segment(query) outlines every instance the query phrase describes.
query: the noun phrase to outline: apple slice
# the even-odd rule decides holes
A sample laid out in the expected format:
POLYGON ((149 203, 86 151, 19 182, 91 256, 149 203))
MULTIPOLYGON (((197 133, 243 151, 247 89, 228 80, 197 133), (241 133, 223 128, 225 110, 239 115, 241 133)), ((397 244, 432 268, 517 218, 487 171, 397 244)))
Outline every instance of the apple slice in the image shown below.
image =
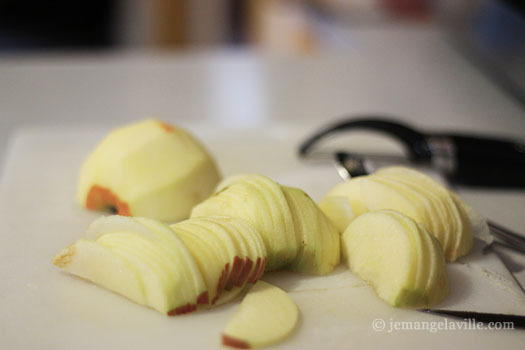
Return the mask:
POLYGON ((351 271, 372 285, 379 297, 393 306, 400 307, 412 307, 429 306, 442 300, 448 292, 448 284, 443 255, 439 245, 432 242, 432 238, 427 230, 423 229, 407 216, 392 210, 379 210, 366 213, 354 220, 345 231, 342 237, 347 256, 347 261, 351 271), (444 290, 438 292, 439 287, 444 290))
POLYGON ((326 274, 330 272, 339 264, 340 258, 340 254, 339 233, 332 223, 323 213, 305 192, 297 188, 282 186, 283 191, 291 211, 295 226, 296 239, 299 244, 297 256, 287 268, 294 271, 313 274, 326 274))
MULTIPOLYGON (((423 194, 412 187, 400 181, 383 176, 374 174, 369 176, 369 178, 384 185, 388 186, 397 192, 402 195, 416 207, 419 213, 420 221, 417 221, 430 232, 436 236, 441 243, 443 247, 447 247, 447 244, 450 240, 445 234, 443 227, 440 223, 441 218, 437 215, 437 210, 428 197, 423 195, 423 194)), ((390 209, 399 210, 400 208, 393 207, 390 209)))
POLYGON ((284 291, 277 287, 262 281, 258 281, 250 290, 241 303, 237 311, 226 326, 222 334, 222 344, 228 346, 238 348, 251 348, 262 347, 273 344, 282 340, 288 336, 295 328, 299 318, 299 311, 295 303, 284 291))
POLYGON ((195 310, 207 292, 205 283, 195 261, 176 233, 163 224, 150 219, 106 217, 98 220, 91 227, 89 233, 91 239, 82 239, 56 255, 53 264, 71 273, 90 280, 99 285, 123 295, 143 305, 148 306, 168 315, 180 314, 195 310))
POLYGON ((425 222, 426 218, 422 210, 402 193, 388 185, 370 178, 370 176, 366 176, 361 179, 362 193, 364 202, 369 210, 392 209, 400 212, 412 218, 417 222, 425 222))
POLYGON ((196 139, 184 130, 171 126, 157 120, 150 119, 131 124, 117 129, 110 133, 87 158, 82 167, 77 188, 77 200, 79 204, 91 210, 100 210, 109 209, 121 215, 150 217, 165 221, 174 221, 187 218, 193 206, 210 195, 220 178, 218 171, 210 155, 196 139))
POLYGON ((201 217, 219 215, 243 218, 250 222, 262 236, 268 254, 267 271, 282 268, 291 262, 297 254, 297 244, 292 216, 284 195, 279 184, 261 175, 242 175, 228 181, 228 185, 193 209, 191 217, 201 217))
POLYGON ((341 234, 344 231, 350 222, 356 217, 353 211, 349 201, 347 197, 336 195, 332 196, 326 196, 318 205, 320 209, 332 222, 336 227, 341 234))
POLYGON ((80 239, 75 243, 59 252, 54 258, 53 263, 56 266, 72 274, 86 279, 107 289, 124 296, 141 305, 147 305, 143 282, 139 274, 122 258, 115 254, 108 248, 94 241, 85 239, 80 239))
POLYGON ((377 173, 384 175, 392 176, 397 178, 401 181, 406 181, 411 183, 416 186, 434 194, 442 204, 446 213, 446 218, 444 223, 450 230, 450 236, 447 243, 442 245, 445 251, 445 256, 448 261, 454 261, 459 257, 466 254, 471 250, 472 244, 468 245, 472 238, 471 221, 460 214, 460 210, 456 201, 452 197, 453 192, 450 191, 434 179, 427 175, 410 168, 398 166, 393 166, 380 169, 377 173), (461 241, 465 241, 465 246, 461 247, 461 241))
MULTIPOLYGON (((331 197, 337 196, 338 197, 345 197, 347 198, 352 210, 352 212, 356 217, 368 211, 369 209, 363 199, 362 194, 362 186, 361 181, 364 177, 357 177, 336 185, 326 194, 325 199, 331 197)), ((325 206, 320 204, 320 208, 321 207, 325 206)), ((320 202, 323 203, 324 199, 320 202)))
MULTIPOLYGON (((450 192, 451 197, 455 205, 458 210, 461 220, 463 224, 461 228, 462 230, 454 248, 451 254, 452 261, 456 260, 459 257, 466 255, 472 249, 473 245, 473 232, 472 228, 473 224, 473 216, 475 215, 473 209, 464 202, 456 193, 450 192)), ((486 225, 486 221, 483 219, 483 223, 486 225)), ((485 231, 490 231, 487 227, 485 231)))

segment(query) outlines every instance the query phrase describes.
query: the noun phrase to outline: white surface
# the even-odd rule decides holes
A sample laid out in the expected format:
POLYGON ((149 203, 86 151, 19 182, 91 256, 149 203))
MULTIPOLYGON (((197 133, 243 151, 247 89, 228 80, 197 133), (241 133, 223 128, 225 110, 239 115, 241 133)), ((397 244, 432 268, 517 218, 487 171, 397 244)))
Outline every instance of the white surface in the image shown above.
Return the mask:
MULTIPOLYGON (((2 347, 51 349, 150 348, 174 347, 188 349, 207 349, 219 347, 220 331, 237 306, 233 303, 210 311, 171 318, 137 305, 121 297, 59 271, 49 263, 56 252, 82 236, 87 225, 100 214, 85 211, 74 204, 74 192, 78 169, 84 157, 104 134, 106 130, 46 128, 22 131, 15 137, 8 159, 0 200, 2 243, 0 247, 0 316, 2 347)), ((426 349, 441 349, 446 346, 456 347, 477 344, 490 348, 501 346, 516 348, 522 345, 525 335, 523 331, 396 331, 388 333, 390 322, 415 321, 437 322, 445 319, 414 311, 391 308, 376 297, 371 289, 341 266, 333 274, 323 277, 310 277, 286 272, 269 274, 264 278, 288 291, 301 310, 301 323, 291 338, 274 348, 287 349, 341 349, 358 347, 403 349, 424 343, 426 349), (382 332, 373 331, 372 322, 376 319, 384 319, 387 329, 382 332)), ((260 133, 258 129, 232 130, 218 126, 195 125, 192 129, 213 152, 225 175, 240 172, 259 172, 270 176, 285 184, 300 186, 317 199, 339 179, 331 165, 302 165, 295 156, 295 147, 304 134, 304 128, 296 125, 267 126, 273 133, 260 133)), ((457 263, 448 265, 452 293, 439 307, 452 309, 521 314, 525 315, 525 298, 499 260, 493 254, 481 255, 479 245, 474 253, 457 263)))

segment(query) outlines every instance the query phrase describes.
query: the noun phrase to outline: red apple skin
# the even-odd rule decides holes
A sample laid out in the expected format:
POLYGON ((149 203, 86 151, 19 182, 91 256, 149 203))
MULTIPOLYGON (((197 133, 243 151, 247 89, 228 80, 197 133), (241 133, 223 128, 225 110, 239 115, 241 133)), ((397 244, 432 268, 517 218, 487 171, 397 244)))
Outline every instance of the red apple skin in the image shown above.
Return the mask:
POLYGON ((167 123, 160 121, 158 122, 161 127, 162 128, 167 132, 174 132, 174 127, 171 125, 167 123))
POLYGON ((217 285, 216 294, 214 298, 211 303, 211 304, 215 304, 219 297, 227 281, 226 280, 229 270, 229 263, 227 263, 224 268, 220 277, 217 285))
POLYGON ((253 265, 253 261, 248 257, 246 257, 241 274, 239 275, 238 280, 233 282, 235 286, 241 287, 247 280, 249 276, 248 276, 250 271, 251 271, 253 265))
POLYGON ((244 269, 244 263, 242 259, 237 256, 235 256, 232 266, 232 269, 230 275, 226 284, 225 285, 225 289, 227 290, 231 290, 234 285, 238 285, 236 283, 238 280, 240 275, 244 269))
POLYGON ((192 312, 196 310, 197 308, 195 304, 192 304, 188 303, 182 306, 181 306, 169 311, 167 314, 170 316, 179 315, 192 312))
POLYGON ((116 211, 116 214, 124 216, 131 216, 129 206, 126 202, 122 201, 114 194, 108 189, 97 185, 93 185, 90 189, 87 196, 86 201, 86 208, 90 210, 96 210, 94 211, 105 209, 105 207, 110 206, 114 207, 116 211))
POLYGON ((206 304, 205 305, 209 303, 209 296, 208 291, 203 291, 205 292, 201 293, 197 299, 197 304, 201 305, 204 304, 206 304))
POLYGON ((249 349, 250 345, 244 341, 233 338, 223 334, 222 337, 222 343, 223 345, 241 349, 249 349))

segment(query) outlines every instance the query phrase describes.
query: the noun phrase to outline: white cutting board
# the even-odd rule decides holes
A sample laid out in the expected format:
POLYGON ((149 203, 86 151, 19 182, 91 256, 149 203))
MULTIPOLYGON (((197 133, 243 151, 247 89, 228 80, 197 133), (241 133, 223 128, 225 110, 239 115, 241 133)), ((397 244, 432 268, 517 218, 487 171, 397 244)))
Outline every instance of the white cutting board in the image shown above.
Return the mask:
MULTIPOLYGON (((79 168, 84 158, 108 130, 80 128, 73 129, 39 128, 19 131, 12 140, 6 164, 0 195, 0 347, 6 349, 131 349, 177 348, 184 349, 207 349, 220 348, 220 331, 238 306, 238 301, 209 311, 174 317, 168 317, 130 302, 124 298, 59 271, 50 264, 52 256, 59 250, 82 236, 88 224, 100 214, 80 209, 74 202, 75 185, 79 168)), ((263 278, 288 291, 301 310, 301 321, 291 338, 271 348, 280 349, 337 349, 376 348, 404 349, 424 345, 426 350, 479 345, 485 348, 517 348, 523 346, 525 332, 520 330, 453 330, 433 332, 426 330, 396 330, 389 332, 391 322, 415 321, 444 322, 444 318, 410 310, 394 309, 377 298, 371 289, 341 266, 333 274, 322 277, 313 277, 284 272, 268 274, 263 278), (386 329, 381 332, 373 330, 372 322, 377 319, 384 320, 386 329)), ((214 126, 193 125, 190 129, 199 136, 212 151, 225 175, 241 172, 258 172, 272 177, 284 184, 302 187, 317 200, 340 179, 330 165, 301 164, 295 156, 297 143, 310 131, 279 125, 263 129, 232 130, 214 126)), ((448 265, 452 294, 438 307, 460 310, 471 310, 525 315, 525 297, 501 262, 491 253, 483 255, 479 243, 472 254, 456 263, 448 265)))

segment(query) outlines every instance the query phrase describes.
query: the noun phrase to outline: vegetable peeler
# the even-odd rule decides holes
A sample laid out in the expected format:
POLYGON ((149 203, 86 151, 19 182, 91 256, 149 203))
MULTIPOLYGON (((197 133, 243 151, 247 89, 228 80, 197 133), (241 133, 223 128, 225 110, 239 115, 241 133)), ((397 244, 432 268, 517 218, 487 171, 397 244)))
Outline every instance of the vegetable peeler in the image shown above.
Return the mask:
MULTIPOLYGON (((303 142, 299 150, 299 155, 304 158, 312 157, 314 148, 322 139, 340 132, 365 129, 382 133, 395 139, 401 143, 408 155, 408 161, 414 165, 433 167, 443 174, 449 182, 469 186, 494 187, 525 187, 525 139, 520 141, 490 136, 483 136, 450 132, 424 132, 389 118, 371 116, 370 117, 346 119, 326 127, 303 142)), ((359 168, 359 163, 351 160, 361 159, 363 165, 369 156, 346 152, 336 152, 335 155, 341 163, 349 166, 352 174, 358 175, 366 172, 365 168, 359 168)))

